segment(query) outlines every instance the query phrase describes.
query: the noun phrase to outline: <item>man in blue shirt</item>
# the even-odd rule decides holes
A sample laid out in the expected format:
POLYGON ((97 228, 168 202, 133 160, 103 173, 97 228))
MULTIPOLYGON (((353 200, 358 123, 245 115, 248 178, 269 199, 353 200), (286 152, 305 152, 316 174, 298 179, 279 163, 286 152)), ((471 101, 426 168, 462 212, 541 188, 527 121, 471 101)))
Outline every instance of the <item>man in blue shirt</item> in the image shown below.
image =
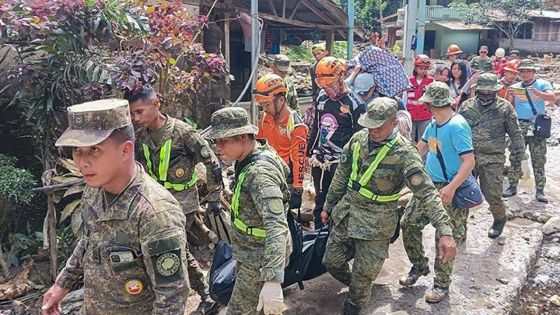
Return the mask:
MULTIPOLYGON (((417 145, 420 155, 426 155, 425 169, 439 191, 442 201, 449 216, 454 238, 458 246, 465 240, 469 210, 455 207, 451 201, 456 190, 472 172, 475 162, 473 151, 471 128, 462 116, 455 113, 451 105, 453 101, 449 94, 449 88, 444 82, 434 82, 428 86, 427 90, 418 102, 428 102, 430 111, 434 118, 426 129, 421 141, 417 145), (445 169, 443 170, 437 155, 441 155, 445 169)), ((429 274, 428 260, 425 256, 422 241, 422 230, 430 222, 422 208, 426 206, 413 197, 402 219, 403 242, 408 256, 413 265, 409 273, 400 279, 399 283, 405 287, 414 284, 420 276, 429 274)), ((448 296, 454 260, 444 262, 436 257, 434 267, 436 275, 433 288, 425 294, 426 302, 435 303, 440 302, 448 296)), ((440 236, 436 232, 436 241, 440 236)))
MULTIPOLYGON (((514 105, 523 134, 526 146, 529 146, 536 187, 536 199, 540 202, 548 203, 548 200, 544 193, 544 189, 546 181, 545 171, 546 155, 546 139, 534 135, 534 122, 536 114, 545 114, 545 102, 554 105, 556 98, 551 84, 547 81, 535 78, 536 67, 533 60, 527 59, 523 59, 518 67, 519 75, 522 81, 514 84, 508 89, 508 101, 514 105)), ((509 186, 503 193, 503 197, 509 197, 517 194, 517 187, 521 174, 521 158, 516 155, 511 155, 510 160, 511 166, 508 174, 509 186)))

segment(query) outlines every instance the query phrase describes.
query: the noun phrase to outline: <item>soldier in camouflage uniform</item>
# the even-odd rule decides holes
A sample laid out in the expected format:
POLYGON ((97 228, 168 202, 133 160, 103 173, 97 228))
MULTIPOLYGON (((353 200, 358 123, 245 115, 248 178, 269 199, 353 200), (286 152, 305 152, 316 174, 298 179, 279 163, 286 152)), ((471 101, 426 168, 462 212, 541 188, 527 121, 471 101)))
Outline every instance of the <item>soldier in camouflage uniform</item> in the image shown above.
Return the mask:
POLYGON ((131 124, 128 102, 124 100, 108 99, 68 107, 69 127, 57 141, 56 146, 73 147, 73 158, 87 185, 81 201, 83 225, 83 232, 74 251, 58 276, 55 284, 43 297, 42 315, 60 314, 60 302, 80 277, 84 279, 83 314, 183 314, 189 291, 185 252, 186 239, 184 234, 185 218, 178 203, 169 192, 155 182, 134 159, 134 131, 131 124))
POLYGON ((471 69, 474 71, 487 72, 491 72, 494 70, 493 67, 492 60, 488 55, 488 47, 486 46, 481 46, 479 50, 479 56, 475 56, 472 60, 470 66, 471 64, 471 69))
POLYGON ((515 110, 508 101, 497 96, 498 91, 502 88, 498 83, 497 75, 490 73, 480 75, 477 81, 476 96, 464 102, 459 111, 471 127, 476 164, 475 170, 478 175, 482 192, 490 207, 494 220, 493 224, 488 233, 489 238, 495 238, 500 235, 507 220, 505 203, 502 199, 503 173, 505 160, 506 134, 510 136, 512 155, 517 155, 521 159, 524 153, 524 141, 515 110))
MULTIPOLYGON (((431 180, 439 191, 440 196, 449 217, 455 242, 460 245, 466 238, 467 223, 469 208, 457 208, 451 201, 457 189, 471 173, 475 164, 473 151, 471 129, 463 117, 455 113, 451 106, 453 99, 450 95, 449 87, 444 82, 434 82, 428 86, 426 93, 418 101, 428 103, 430 111, 434 118, 425 131, 421 141, 416 145, 421 156, 426 154, 425 168, 431 180), (440 155, 445 167, 445 172, 437 156, 440 155)), ((405 287, 414 284, 420 276, 429 274, 428 259, 425 255, 422 242, 424 228, 429 222, 429 218, 425 213, 430 206, 421 200, 414 195, 403 216, 401 223, 403 234, 403 242, 408 256, 413 265, 408 274, 399 279, 399 283, 405 287)), ((454 260, 443 261, 437 253, 434 266, 435 272, 434 287, 425 294, 425 302, 434 303, 442 301, 448 296, 454 260)), ((437 243, 442 234, 436 231, 435 239, 437 243)))
MULTIPOLYGON (((517 68, 521 82, 513 84, 510 88, 511 93, 507 95, 508 101, 514 105, 525 142, 529 148, 533 170, 535 178, 536 192, 535 196, 537 201, 547 203, 548 199, 545 195, 544 189, 546 182, 545 170, 547 146, 546 139, 535 135, 534 128, 534 122, 537 114, 545 114, 545 106, 554 106, 556 99, 551 83, 543 79, 534 77, 537 68, 533 60, 529 59, 522 60, 517 68)), ((508 174, 509 186, 503 193, 503 197, 510 197, 517 194, 517 185, 521 175, 521 165, 522 157, 515 155, 510 157, 511 167, 508 174)))
MULTIPOLYGON (((137 93, 128 93, 124 96, 130 103, 131 116, 134 124, 140 127, 136 133, 137 142, 136 151, 137 160, 141 163, 152 177, 171 192, 181 205, 186 218, 186 232, 191 229, 200 206, 197 185, 197 175, 195 169, 197 163, 202 162, 206 168, 207 173, 208 201, 208 209, 219 215, 220 211, 220 198, 222 187, 221 170, 217 159, 204 138, 194 129, 181 120, 170 117, 160 112, 160 103, 153 88, 147 84, 137 93)), ((198 263, 187 247, 186 252, 188 263, 188 273, 191 287, 201 296, 201 302, 196 310, 191 314, 216 314, 219 310, 219 304, 211 299, 209 295, 209 287, 204 278, 204 274, 198 263)))
POLYGON ((289 107, 297 112, 301 117, 301 113, 299 105, 299 101, 293 80, 293 78, 290 73, 292 70, 290 66, 290 60, 288 56, 282 55, 276 55, 273 62, 271 69, 273 73, 279 76, 283 79, 287 86, 286 100, 289 107))
POLYGON ((220 109, 212 115, 211 124, 207 137, 215 140, 218 153, 224 161, 235 162, 235 187, 232 202, 232 223, 234 232, 232 237, 233 255, 237 261, 236 280, 232 295, 227 308, 227 315, 248 314, 280 314, 284 309, 283 297, 281 285, 284 279, 284 270, 288 263, 291 252, 291 241, 287 220, 289 192, 285 177, 289 174, 289 168, 266 141, 254 140, 258 132, 257 127, 249 123, 249 116, 244 109, 237 107, 220 109))
POLYGON ((388 254, 388 247, 397 225, 397 203, 401 189, 406 185, 425 206, 426 214, 440 235, 439 253, 444 260, 452 259, 456 251, 448 216, 445 212, 437 191, 423 168, 422 161, 417 151, 408 140, 399 134, 397 118, 397 101, 386 97, 373 99, 369 105, 366 113, 359 118, 359 124, 369 129, 358 131, 344 147, 338 167, 326 198, 326 202, 321 217, 324 223, 331 217, 333 228, 329 237, 323 263, 331 275, 349 287, 349 295, 344 304, 343 314, 358 314, 369 301, 373 284, 388 254), (353 257, 354 261, 351 272, 348 263, 353 257))

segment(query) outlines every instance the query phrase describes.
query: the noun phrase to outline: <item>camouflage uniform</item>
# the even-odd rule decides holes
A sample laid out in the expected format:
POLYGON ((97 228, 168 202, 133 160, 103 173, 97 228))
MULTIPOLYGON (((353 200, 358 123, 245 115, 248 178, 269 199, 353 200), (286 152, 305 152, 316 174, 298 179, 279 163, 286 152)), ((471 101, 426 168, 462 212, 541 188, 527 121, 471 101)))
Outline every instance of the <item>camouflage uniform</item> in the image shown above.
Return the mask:
POLYGON ((286 83, 288 90, 286 97, 286 100, 289 107, 294 110, 299 114, 297 115, 301 115, 301 109, 300 111, 299 101, 293 80, 292 76, 291 75, 287 75, 284 79, 286 83))
MULTIPOLYGON (((535 182, 537 191, 543 191, 546 183, 545 167, 547 150, 546 139, 527 134, 530 129, 534 129, 534 121, 519 120, 519 124, 524 140, 525 145, 523 151, 524 154, 526 146, 528 146, 531 158, 532 167, 535 179, 535 182)), ((521 164, 525 154, 510 156, 510 162, 511 166, 508 174, 508 178, 510 185, 517 186, 522 174, 521 164)), ((510 152, 515 149, 510 145, 510 152)))
MULTIPOLYGON (((285 177, 289 174, 289 168, 269 145, 264 141, 258 143, 255 148, 245 159, 251 158, 257 155, 270 157, 274 163, 268 161, 256 160, 241 170, 236 168, 236 189, 242 173, 244 178, 240 186, 238 198, 238 220, 250 228, 249 232, 259 229, 265 230, 266 236, 262 237, 248 234, 246 230, 241 230, 233 215, 233 233, 232 242, 234 258, 237 260, 236 281, 231 298, 228 305, 227 314, 258 314, 257 307, 260 292, 265 282, 284 282, 284 270, 288 263, 291 252, 291 239, 286 218, 288 209, 287 204, 289 197, 289 192, 285 177)), ((236 107, 229 107, 215 112, 212 117, 212 127, 206 136, 212 139, 226 138, 242 134, 257 134, 257 127, 250 124, 248 114, 244 109, 236 107)), ((240 165, 244 161, 237 161, 236 166, 240 165)), ((235 196, 231 206, 235 205, 235 196)))
MULTIPOLYGON (((375 143, 371 140, 367 129, 357 132, 345 146, 338 167, 327 195, 324 210, 332 217, 333 227, 328 241, 323 263, 327 269, 336 279, 349 286, 349 297, 346 304, 354 305, 358 310, 366 305, 370 298, 372 285, 388 255, 389 242, 397 226, 397 202, 401 189, 406 185, 419 198, 432 222, 440 235, 451 235, 451 228, 449 224, 449 218, 445 212, 437 191, 423 168, 422 161, 415 147, 395 129, 390 137, 381 143, 375 143), (391 143, 392 147, 381 161, 366 185, 361 185, 352 179, 353 154, 359 150, 359 155, 356 159, 358 170, 357 175, 362 174, 368 169, 384 146, 391 143), (374 194, 385 196, 397 196, 393 200, 385 202, 375 201, 370 197, 366 198, 358 191, 362 186, 374 194), (354 258, 353 268, 350 272, 348 261, 354 258)), ((369 104, 368 111, 360 117, 359 123, 366 128, 375 128, 381 126, 384 122, 396 117, 397 111, 396 101, 385 97, 376 99, 369 104)))
MULTIPOLYGON (((86 187, 82 199, 83 234, 65 266, 56 279, 56 283, 63 288, 70 289, 80 277, 84 277, 84 303, 83 310, 85 314, 183 314, 189 291, 187 276, 185 250, 186 239, 184 233, 185 219, 180 206, 172 195, 148 176, 138 164, 136 174, 127 188, 110 202, 106 200, 106 193, 100 188, 86 187)), ((114 130, 131 124, 128 103, 122 100, 105 100, 69 107, 69 128, 57 142, 57 146, 93 146, 92 139, 106 138, 114 130), (86 111, 72 112, 78 106, 83 106, 86 111), (109 103, 117 103, 119 107, 106 108, 109 103)))
MULTIPOLYGON (((403 216, 401 223, 403 234, 403 243, 408 257, 414 268, 418 270, 428 270, 428 259, 425 255, 422 241, 423 237, 423 229, 429 222, 429 218, 426 214, 427 209, 432 206, 420 200, 414 195, 403 216)), ((457 246, 463 243, 466 237, 468 215, 469 209, 458 208, 452 202, 445 205, 445 210, 450 219, 449 223, 452 229, 452 234, 457 246)), ((439 249, 437 245, 442 234, 436 231, 435 239, 436 249, 436 257, 434 267, 436 275, 434 279, 434 287, 448 289, 451 282, 451 276, 455 259, 445 262, 437 258, 439 255, 439 249)), ((426 92, 420 101, 426 102, 435 107, 444 107, 453 103, 453 98, 450 97, 450 92, 449 88, 445 83, 439 82, 434 82, 428 88, 426 92)), ((436 183, 434 184, 438 191, 447 185, 447 183, 436 183)))
MULTIPOLYGON (((508 101, 502 98, 497 97, 490 103, 485 103, 476 98, 472 98, 464 102, 459 111, 471 127, 473 138, 473 144, 476 162, 475 170, 479 177, 480 185, 485 198, 490 206, 490 210, 495 220, 502 219, 506 214, 505 204, 502 199, 503 173, 505 160, 506 134, 510 137, 512 152, 512 156, 522 158, 524 153, 524 141, 515 110, 508 101)), ((484 73, 478 79, 477 89, 497 91, 502 87, 497 84, 497 76, 489 73, 484 73)))
POLYGON ((276 55, 274 59, 274 64, 277 68, 277 69, 287 74, 283 78, 287 86, 288 90, 286 96, 286 100, 289 107, 297 112, 301 117, 301 113, 299 105, 299 101, 293 80, 293 77, 289 73, 291 72, 290 61, 289 57, 282 55, 276 55))
POLYGON ((474 71, 491 72, 495 69, 493 69, 492 59, 488 57, 483 59, 479 56, 475 56, 471 61, 471 69, 474 71))
MULTIPOLYGON (((205 139, 186 123, 180 120, 166 116, 167 120, 161 128, 155 131, 144 128, 140 128, 136 133, 137 140, 136 153, 137 158, 154 179, 158 180, 160 161, 160 154, 167 140, 171 138, 170 158, 166 181, 159 180, 162 185, 166 182, 183 184, 191 181, 191 186, 179 191, 170 187, 166 187, 180 203, 186 218, 185 233, 190 229, 195 219, 195 213, 200 207, 195 175, 195 167, 200 161, 206 166, 208 194, 207 201, 219 203, 222 186, 221 172, 217 177, 212 171, 219 165, 217 159, 205 139), (149 153, 150 166, 147 162, 146 149, 149 153)), ((204 278, 204 274, 197 261, 188 249, 187 243, 186 254, 188 262, 188 272, 191 287, 205 300, 209 297, 209 287, 204 278)))

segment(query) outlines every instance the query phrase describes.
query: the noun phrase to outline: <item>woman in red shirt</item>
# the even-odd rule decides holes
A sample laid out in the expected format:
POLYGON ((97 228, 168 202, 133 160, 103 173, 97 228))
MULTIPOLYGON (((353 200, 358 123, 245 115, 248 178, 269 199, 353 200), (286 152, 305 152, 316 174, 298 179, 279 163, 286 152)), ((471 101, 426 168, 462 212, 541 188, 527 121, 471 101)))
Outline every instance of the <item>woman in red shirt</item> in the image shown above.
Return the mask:
POLYGON ((429 112, 427 104, 418 101, 425 91, 428 85, 434 81, 434 79, 427 75, 427 71, 431 64, 430 59, 428 56, 422 54, 415 56, 415 68, 412 75, 409 79, 412 86, 407 93, 407 109, 411 115, 412 123, 411 137, 415 144, 422 138, 424 131, 428 125, 432 117, 431 113, 429 112))

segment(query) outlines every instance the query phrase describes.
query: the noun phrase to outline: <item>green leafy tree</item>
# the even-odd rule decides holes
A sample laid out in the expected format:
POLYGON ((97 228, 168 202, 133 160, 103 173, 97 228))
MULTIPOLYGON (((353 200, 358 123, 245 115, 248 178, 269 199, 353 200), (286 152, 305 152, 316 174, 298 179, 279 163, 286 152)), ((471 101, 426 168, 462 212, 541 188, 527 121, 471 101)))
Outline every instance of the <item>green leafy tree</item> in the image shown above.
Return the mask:
MULTIPOLYGON (((354 0, 355 13, 355 17, 358 23, 368 31, 382 32, 381 18, 388 15, 395 13, 398 8, 402 6, 402 0, 354 0)), ((347 11, 348 0, 334 0, 346 13, 347 11)))
POLYGON ((529 16, 530 11, 541 9, 544 4, 544 0, 486 0, 475 3, 467 4, 461 1, 456 1, 451 4, 451 7, 456 8, 465 14, 461 15, 464 22, 468 24, 475 23, 493 27, 505 33, 510 42, 510 48, 514 49, 514 40, 521 26, 526 23, 530 23, 529 16))

